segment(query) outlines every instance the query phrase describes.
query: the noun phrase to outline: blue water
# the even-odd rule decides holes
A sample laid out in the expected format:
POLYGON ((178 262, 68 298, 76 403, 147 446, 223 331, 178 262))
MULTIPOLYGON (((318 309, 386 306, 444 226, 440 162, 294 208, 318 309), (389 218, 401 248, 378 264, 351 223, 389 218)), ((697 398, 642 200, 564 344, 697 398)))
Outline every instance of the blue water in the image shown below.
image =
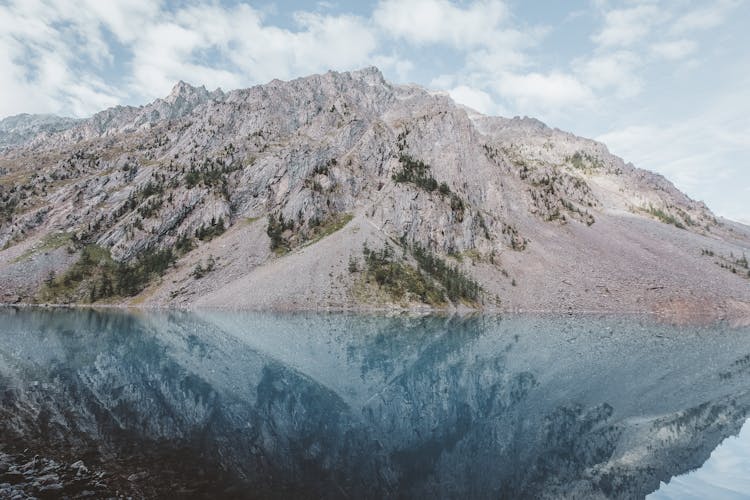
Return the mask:
POLYGON ((709 498, 750 496, 745 477, 726 465, 731 461, 747 471, 748 427, 736 440, 750 409, 750 331, 719 324, 701 327, 671 327, 637 316, 388 317, 379 315, 146 312, 76 310, 0 309, 0 451, 18 462, 34 455, 65 464, 81 460, 103 474, 96 495, 118 492, 147 497, 480 498, 642 498, 662 487, 653 498, 709 498), (725 447, 744 453, 741 458, 726 459, 725 447))

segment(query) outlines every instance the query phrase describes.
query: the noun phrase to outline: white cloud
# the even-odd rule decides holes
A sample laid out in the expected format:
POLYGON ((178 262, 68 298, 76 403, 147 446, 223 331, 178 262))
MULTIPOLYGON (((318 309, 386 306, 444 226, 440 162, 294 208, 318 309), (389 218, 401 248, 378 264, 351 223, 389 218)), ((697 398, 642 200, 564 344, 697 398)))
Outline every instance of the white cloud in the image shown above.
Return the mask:
POLYGON ((303 74, 326 69, 346 69, 366 65, 371 55, 377 48, 377 42, 376 35, 366 21, 356 16, 349 15, 329 16, 323 16, 312 14, 303 14, 296 17, 303 30, 292 34, 287 32, 288 40, 295 55, 295 65, 303 74))
MULTIPOLYGON (((264 23, 264 13, 244 4, 228 7, 213 3, 205 5, 191 4, 168 10, 161 3, 142 0, 115 0, 104 2, 96 0, 23 0, 0 6, 0 46, 3 92, 0 96, 0 115, 39 110, 86 115, 126 99, 141 101, 164 95, 180 79, 213 87, 233 88, 278 78, 289 78, 332 69, 345 70, 372 64, 378 44, 374 28, 368 20, 352 15, 327 15, 305 12, 294 13, 295 29, 284 29, 264 23), (95 72, 117 69, 119 88, 104 84, 95 72), (112 37, 121 45, 116 54, 111 44, 112 37)), ((400 76, 410 71, 409 62, 394 55, 378 59, 400 76)))
MULTIPOLYGON (((189 7, 178 12, 173 21, 158 24, 147 28, 134 47, 134 85, 139 92, 153 97, 164 94, 176 80, 204 83, 208 86, 229 88, 261 82, 277 78, 285 79, 333 69, 352 69, 370 64, 377 45, 375 35, 365 21, 358 17, 347 15, 331 16, 312 13, 299 12, 293 15, 299 30, 288 30, 264 24, 262 14, 247 5, 225 8, 214 6, 189 7)), ((406 71, 408 67, 389 60, 398 71, 406 71)))
POLYGON ((58 109, 55 98, 43 92, 35 92, 36 89, 24 83, 27 79, 22 66, 13 63, 14 53, 7 45, 0 44, 0 87, 3 91, 0 95, 0 117, 23 112, 48 112, 58 109))
POLYGON ((457 79, 457 75, 453 74, 443 74, 432 79, 429 85, 432 88, 442 89, 446 89, 450 88, 456 84, 457 79))
POLYGON ((395 53, 391 55, 377 55, 372 58, 372 63, 382 71, 386 75, 395 75, 396 81, 403 82, 410 81, 410 76, 414 68, 414 64, 411 60, 405 59, 395 53))
POLYGON ((742 1, 734 0, 720 0, 712 3, 712 5, 690 11, 678 17, 671 27, 671 33, 679 35, 700 30, 704 30, 716 27, 722 24, 732 9, 740 5, 742 1))
POLYGON ((489 94, 479 89, 469 87, 465 85, 460 85, 448 91, 453 100, 468 107, 485 114, 492 114, 497 112, 497 105, 489 94))
POLYGON ((733 158, 750 154, 750 144, 743 149, 723 141, 713 124, 699 123, 698 119, 675 125, 633 125, 601 135, 596 139, 606 144, 615 153, 639 167, 658 172, 664 175, 680 189, 695 198, 701 199, 720 215, 735 219, 745 217, 750 218, 750 207, 744 200, 747 195, 742 193, 739 187, 750 183, 750 175, 741 166, 732 162, 733 158))
POLYGON ((120 101, 122 94, 103 83, 95 72, 108 64, 110 53, 101 29, 106 23, 84 4, 66 0, 57 2, 37 0, 14 1, 0 7, 0 46, 3 92, 0 96, 0 115, 37 111, 87 114, 120 101))
POLYGON ((83 7, 81 10, 88 12, 101 23, 119 40, 126 43, 131 42, 140 36, 144 23, 157 17, 163 4, 163 0, 109 0, 105 1, 95 0, 75 1, 83 7))
MULTIPOLYGON (((360 17, 346 15, 332 16, 303 12, 295 13, 294 19, 299 29, 293 31, 264 24, 262 14, 247 5, 240 5, 230 8, 210 5, 189 7, 177 12, 173 20, 147 27, 133 48, 134 84, 139 93, 151 96, 163 95, 177 79, 202 83, 210 87, 231 88, 280 78, 285 79, 333 69, 349 69, 370 64, 377 42, 374 33, 360 17)), ((386 59, 400 71, 407 71, 406 67, 386 59)))
POLYGON ((672 41, 656 43, 651 48, 652 52, 658 57, 669 60, 680 60, 694 53, 697 47, 697 44, 690 40, 682 39, 672 41))
POLYGON ((383 0, 378 5, 373 15, 375 22, 386 32, 393 36, 403 38, 411 42, 420 44, 445 43, 458 48, 475 47, 494 43, 493 38, 499 27, 508 17, 508 10, 504 2, 497 0, 481 0, 473 2, 464 9, 447 0, 383 0))
POLYGON ((325 1, 319 1, 316 3, 316 7, 320 10, 330 10, 337 6, 336 5, 336 4, 331 2, 325 1))
POLYGON ((581 59, 574 62, 574 66, 579 77, 593 89, 597 91, 613 91, 616 97, 624 99, 635 96, 641 91, 643 83, 636 73, 641 62, 639 57, 632 51, 622 51, 599 54, 587 59, 581 59))
POLYGON ((643 4, 628 8, 611 10, 605 13, 605 24, 602 30, 591 38, 602 47, 623 46, 631 46, 648 34, 652 26, 658 22, 664 15, 656 5, 643 4))
POLYGON ((496 84, 496 88, 500 95, 512 99, 522 108, 530 110, 538 110, 542 112, 546 109, 555 110, 566 106, 583 105, 592 100, 593 95, 590 89, 572 75, 556 72, 545 74, 533 72, 526 74, 520 74, 508 73, 502 76, 496 84))
POLYGON ((531 38, 515 32, 507 31, 497 37, 493 46, 475 49, 466 55, 466 69, 471 72, 477 72, 494 75, 513 69, 527 67, 530 63, 524 49, 534 44, 531 38))
MULTIPOLYGON (((176 81, 183 80, 195 83, 203 83, 210 88, 221 87, 235 87, 239 82, 237 76, 229 70, 216 68, 194 62, 193 51, 207 43, 206 37, 201 33, 172 22, 166 22, 148 27, 133 48, 133 70, 131 88, 136 94, 154 97, 166 94, 176 81)), ((211 26, 211 22, 207 20, 207 26, 211 26)))
POLYGON ((705 140, 698 131, 685 124, 660 126, 654 125, 632 125, 600 135, 597 139, 608 145, 612 151, 640 167, 657 171, 666 175, 684 189, 691 190, 701 183, 700 175, 705 169, 700 166, 707 160, 711 153, 704 148, 705 140))

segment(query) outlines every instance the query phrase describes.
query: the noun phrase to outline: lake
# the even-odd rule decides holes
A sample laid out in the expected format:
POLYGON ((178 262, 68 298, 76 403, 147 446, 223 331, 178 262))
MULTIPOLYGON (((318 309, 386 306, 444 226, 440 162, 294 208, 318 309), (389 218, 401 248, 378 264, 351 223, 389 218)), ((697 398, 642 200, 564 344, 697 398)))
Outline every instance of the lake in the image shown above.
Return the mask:
POLYGON ((750 406, 750 330, 725 325, 674 327, 636 316, 515 315, 511 316, 419 317, 345 314, 112 311, 0 308, 0 495, 83 496, 127 495, 136 497, 203 498, 307 497, 316 498, 644 498, 740 498, 750 496, 750 425, 743 429, 750 406))

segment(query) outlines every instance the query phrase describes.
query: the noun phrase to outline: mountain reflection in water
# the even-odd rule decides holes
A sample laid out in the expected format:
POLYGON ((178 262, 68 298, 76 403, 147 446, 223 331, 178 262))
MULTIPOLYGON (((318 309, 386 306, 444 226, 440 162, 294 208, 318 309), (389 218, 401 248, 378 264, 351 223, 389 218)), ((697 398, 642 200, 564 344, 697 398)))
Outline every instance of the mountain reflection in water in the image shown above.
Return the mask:
POLYGON ((700 466, 722 440, 739 432, 750 406, 750 331, 723 326, 674 328, 639 317, 512 316, 508 317, 388 317, 376 315, 146 312, 76 310, 0 309, 0 481, 29 493, 28 460, 69 464, 82 460, 92 478, 70 485, 60 478, 62 492, 171 497, 304 497, 327 498, 437 497, 444 498, 640 498, 659 488, 661 482, 700 466))
POLYGON ((697 470, 672 478, 667 485, 662 483, 659 490, 647 496, 648 500, 666 500, 671 499, 694 500, 710 499, 714 500, 745 499, 750 498, 750 420, 746 420, 738 436, 733 436, 726 439, 712 452, 710 458, 697 470))

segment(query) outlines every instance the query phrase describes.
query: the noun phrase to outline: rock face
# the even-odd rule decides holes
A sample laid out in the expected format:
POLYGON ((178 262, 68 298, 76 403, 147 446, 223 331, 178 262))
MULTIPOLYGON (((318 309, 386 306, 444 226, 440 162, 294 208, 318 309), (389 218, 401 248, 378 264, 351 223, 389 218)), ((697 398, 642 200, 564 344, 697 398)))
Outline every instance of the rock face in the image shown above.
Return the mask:
POLYGON ((387 83, 376 68, 346 73, 330 73, 224 93, 178 83, 168 97, 141 107, 116 107, 51 131, 13 136, 1 127, 0 143, 9 145, 0 154, 0 283, 4 302, 111 302, 156 305, 291 308, 344 308, 368 306, 458 305, 553 310, 698 310, 743 316, 750 301, 750 274, 744 252, 750 250, 750 230, 743 225, 717 219, 704 204, 689 199, 661 176, 638 169, 610 154, 604 145, 551 128, 534 119, 486 117, 457 105, 445 94, 387 83), (387 243, 393 251, 385 256, 362 251, 383 249, 387 243))
POLYGON ((0 150, 1 150, 21 145, 38 136, 47 136, 67 129, 72 127, 79 122, 78 120, 50 115, 37 115, 21 114, 6 118, 0 121, 0 150))

